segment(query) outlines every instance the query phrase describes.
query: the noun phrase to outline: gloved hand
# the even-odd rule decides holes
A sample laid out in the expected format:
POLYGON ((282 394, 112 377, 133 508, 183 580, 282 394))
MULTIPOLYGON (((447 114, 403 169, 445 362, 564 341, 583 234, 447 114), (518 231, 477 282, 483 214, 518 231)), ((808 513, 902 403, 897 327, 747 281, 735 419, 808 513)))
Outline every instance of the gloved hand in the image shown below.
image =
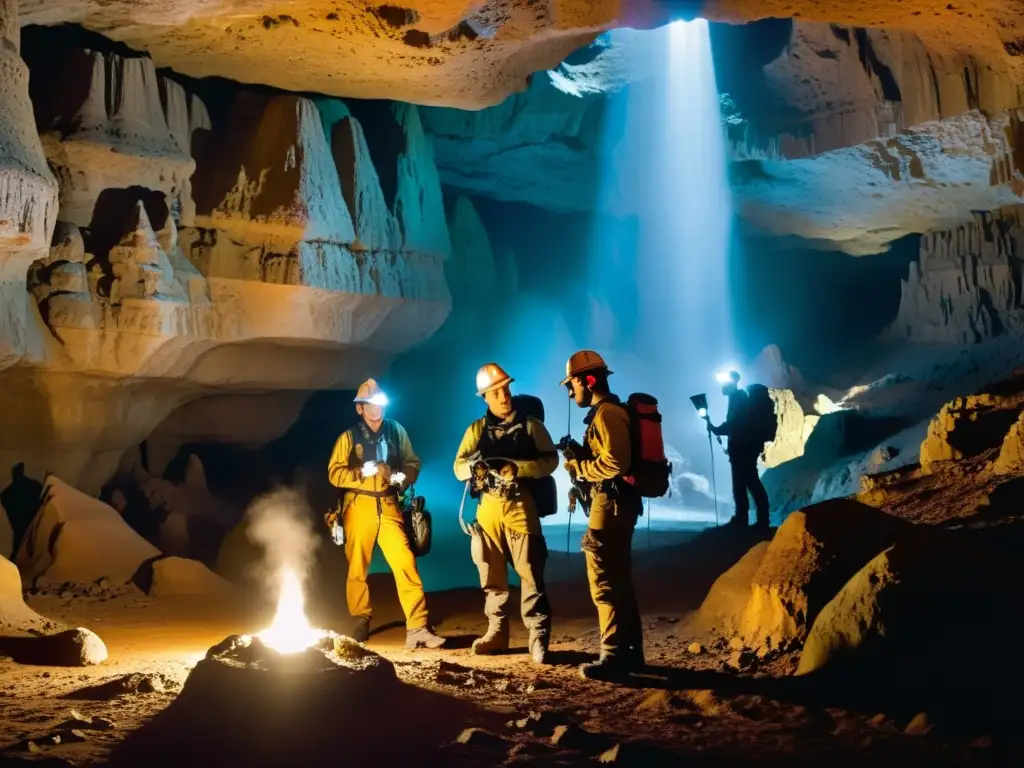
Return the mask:
POLYGON ((518 473, 518 466, 512 462, 505 462, 500 468, 498 472, 499 475, 505 483, 510 484, 516 481, 518 473))
POLYGON ((338 522, 338 511, 333 509, 324 514, 324 519, 326 524, 329 530, 338 522))
POLYGON ((390 481, 391 484, 400 486, 406 479, 406 475, 402 472, 396 472, 390 475, 390 481))
POLYGON ((363 464, 361 471, 363 477, 366 478, 374 476, 378 471, 378 467, 377 463, 372 461, 368 461, 363 464))
POLYGON ((580 472, 579 460, 574 458, 565 460, 563 467, 569 475, 574 478, 578 476, 580 472))

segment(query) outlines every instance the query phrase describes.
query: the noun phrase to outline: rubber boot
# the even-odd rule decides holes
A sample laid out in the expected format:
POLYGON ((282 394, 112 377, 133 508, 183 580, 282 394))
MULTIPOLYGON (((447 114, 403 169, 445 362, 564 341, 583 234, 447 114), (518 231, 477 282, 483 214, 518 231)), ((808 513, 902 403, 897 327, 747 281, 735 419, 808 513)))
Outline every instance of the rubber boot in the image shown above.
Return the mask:
POLYGON ((508 651, 510 643, 510 635, 507 621, 496 622, 492 621, 489 625, 487 632, 472 643, 472 652, 477 655, 484 655, 508 651))
POLYGON ((418 648, 436 649, 444 646, 447 641, 446 638, 437 635, 427 626, 407 631, 407 638, 405 646, 406 650, 414 650, 418 648))
POLYGON ((370 617, 355 617, 351 637, 356 641, 360 643, 366 643, 369 637, 370 621, 370 617))
POLYGON ((488 631, 472 643, 472 653, 479 655, 485 655, 505 651, 509 649, 510 636, 506 607, 509 597, 509 592, 487 592, 485 600, 485 613, 488 618, 488 631))
POLYGON ((528 645, 532 661, 536 664, 541 665, 547 664, 548 644, 548 635, 544 633, 530 632, 528 645))
POLYGON ((632 671, 636 671, 633 660, 626 655, 613 655, 602 653, 597 661, 582 664, 579 668, 579 675, 586 680, 597 680, 609 682, 621 682, 628 678, 632 671))

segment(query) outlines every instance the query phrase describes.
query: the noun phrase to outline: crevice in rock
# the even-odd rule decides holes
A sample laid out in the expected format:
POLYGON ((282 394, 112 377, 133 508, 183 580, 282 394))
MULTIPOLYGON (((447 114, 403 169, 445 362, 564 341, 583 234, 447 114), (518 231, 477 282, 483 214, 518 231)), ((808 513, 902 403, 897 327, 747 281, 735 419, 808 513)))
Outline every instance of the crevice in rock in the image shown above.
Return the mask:
POLYGON ((891 70, 879 58, 872 44, 867 30, 863 28, 854 28, 854 34, 857 41, 860 61, 865 70, 877 78, 882 88, 884 98, 889 101, 896 102, 902 101, 900 88, 891 70))
POLYGON ((373 165, 377 172, 383 194, 389 210, 393 210, 398 191, 398 156, 404 152, 406 144, 405 135, 392 110, 392 102, 380 100, 353 100, 347 104, 353 116, 364 126, 373 126, 372 130, 365 131, 365 137, 373 165))
POLYGON ((391 5, 385 4, 372 9, 372 12, 379 18, 391 27, 396 29, 413 24, 419 21, 421 17, 417 10, 391 5))

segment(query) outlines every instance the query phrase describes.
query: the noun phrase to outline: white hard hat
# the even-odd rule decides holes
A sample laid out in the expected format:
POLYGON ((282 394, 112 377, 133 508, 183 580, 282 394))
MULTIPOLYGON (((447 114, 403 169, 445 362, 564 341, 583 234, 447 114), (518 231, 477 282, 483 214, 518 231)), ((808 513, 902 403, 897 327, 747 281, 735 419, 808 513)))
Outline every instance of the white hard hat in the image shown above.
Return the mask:
POLYGON ((371 378, 368 379, 360 386, 354 399, 354 403, 366 403, 383 407, 388 405, 389 401, 386 395, 381 389, 375 380, 371 378))
POLYGON ((511 383, 515 380, 507 374, 501 367, 494 363, 488 363, 480 368, 476 375, 476 379, 477 395, 482 396, 486 393, 511 383))

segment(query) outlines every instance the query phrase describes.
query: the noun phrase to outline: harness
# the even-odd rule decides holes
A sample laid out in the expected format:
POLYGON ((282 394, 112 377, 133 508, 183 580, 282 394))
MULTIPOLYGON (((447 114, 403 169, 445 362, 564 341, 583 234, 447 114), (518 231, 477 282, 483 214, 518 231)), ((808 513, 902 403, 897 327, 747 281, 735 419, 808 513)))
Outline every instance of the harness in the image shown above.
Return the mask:
MULTIPOLYGON (((349 429, 353 445, 349 458, 349 468, 359 467, 369 461, 373 461, 386 464, 395 472, 402 470, 397 424, 392 420, 384 418, 380 430, 374 434, 363 421, 349 429)), ((363 495, 377 498, 398 497, 398 489, 395 485, 381 491, 374 491, 362 489, 345 489, 345 494, 363 495)))
MULTIPOLYGON (((600 409, 606 405, 611 405, 626 409, 626 407, 616 395, 612 394, 605 399, 591 407, 584 419, 586 427, 584 434, 584 445, 593 458, 593 452, 591 446, 591 439, 594 431, 593 422, 600 409)), ((604 494, 610 498, 615 499, 625 490, 631 490, 629 485, 624 479, 621 475, 615 478, 592 483, 590 488, 591 496, 596 492, 604 494)))
MULTIPOLYGON (((503 459, 529 461, 539 459, 540 453, 528 429, 527 418, 515 411, 508 419, 500 421, 488 411, 484 419, 484 428, 476 447, 484 460, 495 459, 503 459)), ((524 491, 532 492, 533 480, 529 478, 519 478, 512 488, 503 488, 495 494, 504 499, 519 499, 524 491)))

